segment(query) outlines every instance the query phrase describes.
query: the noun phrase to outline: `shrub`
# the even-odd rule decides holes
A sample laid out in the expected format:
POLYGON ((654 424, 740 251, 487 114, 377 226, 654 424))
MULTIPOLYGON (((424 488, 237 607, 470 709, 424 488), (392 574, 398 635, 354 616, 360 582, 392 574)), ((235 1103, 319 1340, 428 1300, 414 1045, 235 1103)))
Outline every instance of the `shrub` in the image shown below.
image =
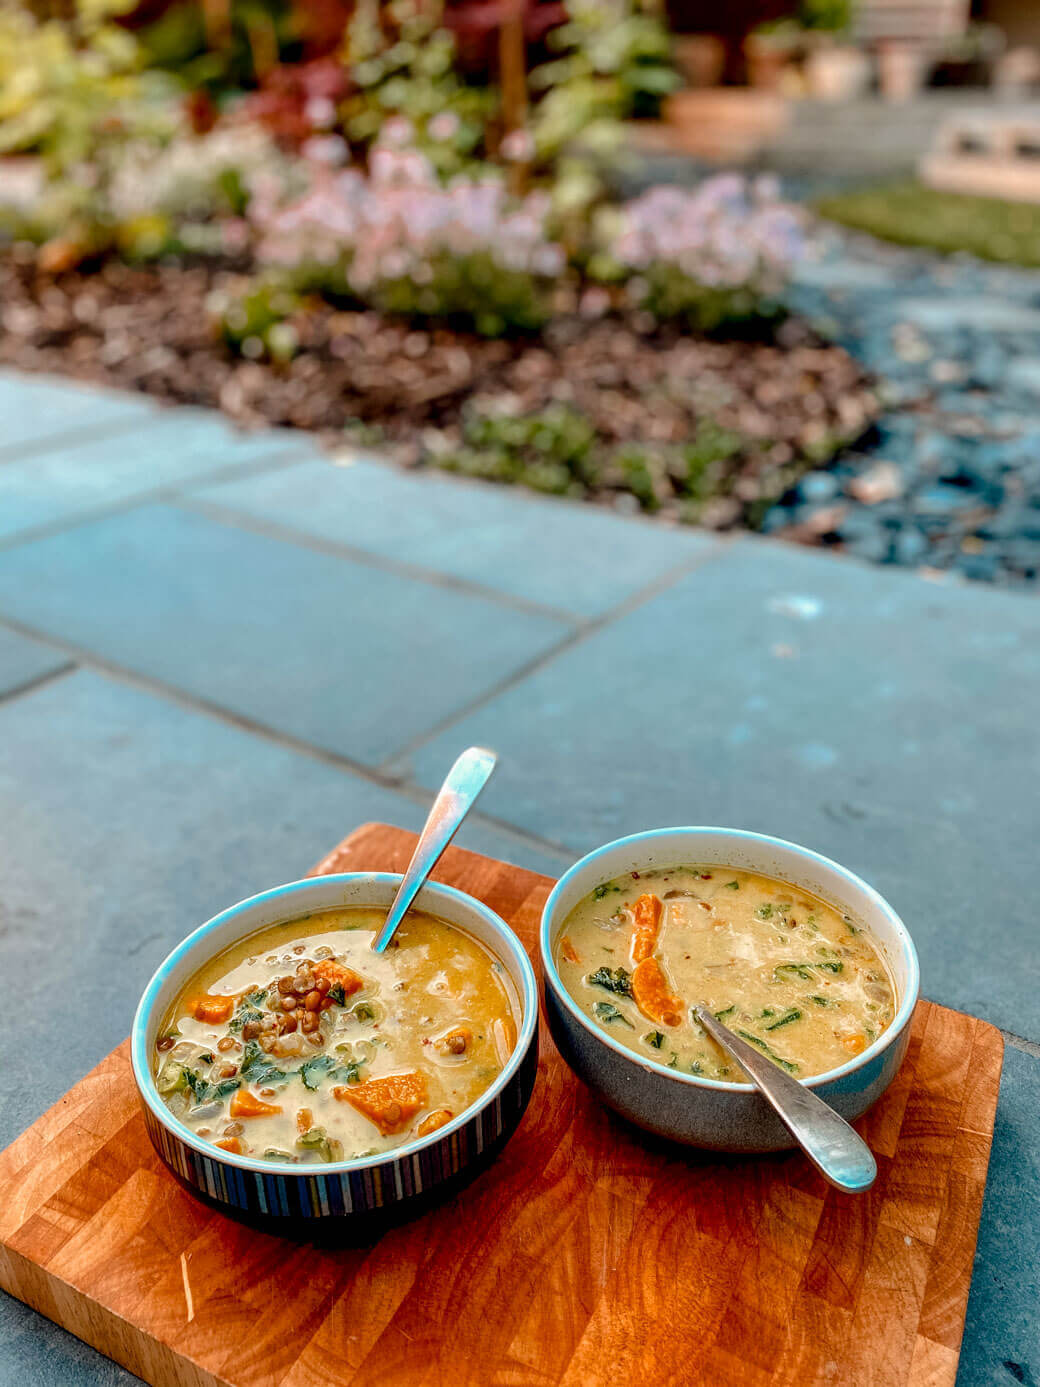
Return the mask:
POLYGON ((299 196, 279 202, 277 189, 260 188, 250 207, 250 217, 259 235, 258 256, 263 263, 288 267, 296 284, 352 298, 386 312, 449 320, 487 335, 537 329, 549 317, 553 284, 566 265, 563 251, 547 237, 548 198, 537 193, 513 204, 499 180, 456 180, 444 188, 427 160, 415 150, 375 149, 368 175, 311 164, 306 190, 299 196))
POLYGON ((662 320, 679 320, 694 330, 711 331, 725 325, 771 318, 780 311, 778 297, 802 244, 798 214, 780 200, 773 181, 760 179, 753 183, 734 173, 708 178, 692 190, 664 186, 652 188, 619 209, 609 209, 599 218, 599 248, 588 263, 591 277, 625 282, 628 302, 662 320))

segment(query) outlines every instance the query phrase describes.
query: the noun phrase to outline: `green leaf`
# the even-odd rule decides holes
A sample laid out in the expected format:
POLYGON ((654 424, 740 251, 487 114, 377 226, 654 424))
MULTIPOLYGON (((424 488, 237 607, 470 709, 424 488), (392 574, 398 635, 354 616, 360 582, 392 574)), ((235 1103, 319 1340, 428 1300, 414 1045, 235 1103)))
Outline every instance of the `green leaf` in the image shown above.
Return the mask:
POLYGON ((588 975, 586 981, 591 985, 599 986, 616 995, 627 996, 632 996, 631 978, 628 971, 620 967, 612 971, 608 966, 602 966, 593 973, 588 975))
POLYGON ((771 918, 774 912, 774 906, 770 903, 763 903, 755 911, 756 916, 761 919, 767 919, 771 918))
POLYGON ((597 1001, 594 1005, 593 1010, 596 1017, 605 1024, 620 1021, 630 1028, 634 1028, 626 1016, 615 1006, 609 1002, 597 1001))
POLYGON ((735 1010, 735 1004, 731 1004, 730 1006, 714 1013, 715 1018, 720 1021, 732 1014, 735 1010))
POLYGON ((761 1038, 744 1030, 737 1030, 735 1033, 764 1052, 770 1060, 788 1072, 793 1073, 798 1071, 799 1065, 789 1061, 780 1056, 761 1038))
POLYGON ((298 1071, 306 1088, 314 1091, 318 1088, 322 1078, 334 1068, 336 1063, 329 1054, 318 1054, 307 1060, 298 1071))
POLYGON ((274 1064, 263 1051, 257 1041, 251 1040, 246 1042, 240 1074, 243 1081, 253 1084, 268 1084, 286 1081, 289 1075, 274 1064))
POLYGON ((343 987, 341 983, 335 983, 330 987, 327 995, 335 1003, 342 1006, 346 1003, 346 998, 343 987))
POLYGON ((766 1031, 773 1031, 781 1027, 798 1020, 802 1017, 802 1013, 800 1009, 796 1008, 791 1008, 782 1016, 765 1027, 766 1031))
POLYGON ((663 1044, 664 1038, 664 1034, 659 1031, 653 1031, 643 1037, 644 1042, 653 1048, 660 1050, 663 1044))
POLYGON ((725 884, 726 889, 739 890, 740 886, 739 881, 734 880, 725 884))

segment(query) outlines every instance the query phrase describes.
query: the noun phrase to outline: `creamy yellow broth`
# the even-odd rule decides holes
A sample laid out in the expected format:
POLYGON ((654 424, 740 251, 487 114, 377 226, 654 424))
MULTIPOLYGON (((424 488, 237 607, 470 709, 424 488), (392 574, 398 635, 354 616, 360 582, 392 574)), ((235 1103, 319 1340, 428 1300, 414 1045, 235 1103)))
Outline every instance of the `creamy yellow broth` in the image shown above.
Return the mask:
POLYGON ((698 1003, 789 1073, 805 1078, 837 1067, 863 1051, 893 1021, 895 992, 876 945, 862 927, 821 899, 780 880, 715 865, 631 873, 601 885, 569 913, 556 945, 555 958, 564 987, 596 1024, 627 1048, 685 1073, 743 1083, 747 1077, 691 1016, 690 1008, 698 1003))
POLYGON ((296 1163, 349 1159, 383 1152, 439 1127, 471 1105, 497 1076, 514 1047, 520 1008, 513 984, 503 965, 476 940, 443 920, 410 911, 384 954, 374 954, 370 946, 386 910, 352 908, 323 912, 264 929, 213 958, 185 986, 161 1025, 154 1053, 154 1072, 162 1101, 197 1135, 235 1153, 296 1163))

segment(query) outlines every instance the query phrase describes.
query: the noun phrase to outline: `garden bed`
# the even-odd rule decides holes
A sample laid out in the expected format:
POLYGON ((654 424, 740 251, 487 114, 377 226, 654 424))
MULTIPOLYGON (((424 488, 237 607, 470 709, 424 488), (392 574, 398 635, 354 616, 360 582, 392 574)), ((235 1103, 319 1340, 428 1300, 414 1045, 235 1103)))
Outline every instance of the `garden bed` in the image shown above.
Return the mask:
POLYGON ((219 407, 240 423, 287 425, 317 432, 329 443, 349 441, 379 448, 406 465, 442 465, 457 471, 719 527, 756 524, 772 499, 869 427, 878 409, 869 377, 842 349, 821 342, 795 319, 780 326, 773 341, 724 340, 690 335, 635 314, 557 317, 541 334, 489 340, 441 326, 429 329, 370 311, 342 311, 320 300, 309 300, 294 319, 300 349, 291 361, 245 360, 229 351, 215 324, 214 300, 236 295, 249 281, 238 269, 209 263, 165 263, 134 267, 113 258, 102 265, 52 276, 41 274, 31 253, 14 249, 0 258, 0 361, 26 369, 63 373, 173 401, 219 407))

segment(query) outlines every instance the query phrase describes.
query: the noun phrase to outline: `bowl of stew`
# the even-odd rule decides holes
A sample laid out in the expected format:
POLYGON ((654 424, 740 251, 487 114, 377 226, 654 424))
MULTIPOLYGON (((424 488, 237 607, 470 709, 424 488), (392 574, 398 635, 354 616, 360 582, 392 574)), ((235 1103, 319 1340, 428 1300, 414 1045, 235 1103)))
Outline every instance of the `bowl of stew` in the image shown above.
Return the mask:
POLYGON ((904 1057, 919 986, 918 960, 910 934, 892 907, 862 879, 830 859, 784 840, 739 830, 693 827, 644 832, 606 845, 582 858, 561 878, 545 905, 540 932, 546 1014, 554 1040, 570 1067, 595 1093, 623 1116, 656 1134, 695 1146, 738 1152, 768 1152, 796 1145, 786 1128, 732 1059, 710 1039, 691 1011, 699 1003, 773 1062, 811 1088, 849 1121, 863 1114, 890 1085, 904 1057))
POLYGON ((237 1217, 279 1232, 307 1236, 346 1220, 358 1228, 413 1215, 459 1187, 487 1164, 516 1129, 531 1098, 537 1063, 537 994, 533 970, 524 948, 505 922, 480 901, 442 884, 426 884, 384 954, 370 948, 401 880, 397 874, 353 873, 310 878, 265 891, 215 916, 175 948, 155 972, 139 1004, 132 1032, 132 1066, 150 1138, 163 1161, 196 1195, 237 1217))

